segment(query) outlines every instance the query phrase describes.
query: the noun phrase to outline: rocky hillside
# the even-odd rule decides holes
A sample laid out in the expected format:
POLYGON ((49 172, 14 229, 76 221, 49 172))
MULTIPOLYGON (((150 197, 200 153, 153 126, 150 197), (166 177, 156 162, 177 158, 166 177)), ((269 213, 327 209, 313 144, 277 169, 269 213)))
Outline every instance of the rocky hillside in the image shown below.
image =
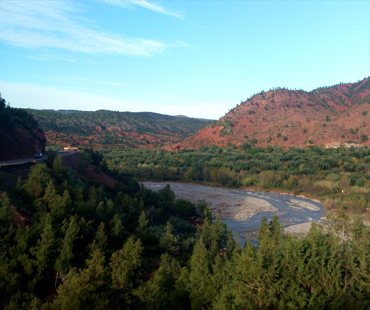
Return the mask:
POLYGON ((135 147, 151 147, 168 142, 175 142, 180 141, 194 133, 211 121, 208 120, 189 118, 182 116, 171 116, 145 112, 140 113, 122 112, 118 112, 103 110, 93 112, 71 111, 62 110, 58 111, 50 110, 26 110, 36 118, 47 137, 48 145, 92 146, 96 148, 135 147))
POLYGON ((369 144, 370 126, 370 77, 356 83, 341 84, 331 87, 324 87, 308 92, 301 90, 291 90, 280 88, 260 93, 241 103, 219 120, 210 124, 191 137, 185 140, 180 146, 184 148, 195 148, 205 145, 225 146, 229 144, 240 146, 246 143, 262 146, 275 145, 283 147, 295 146, 302 147, 309 145, 320 145, 329 147, 369 144))
POLYGON ((6 101, 0 96, 0 160, 7 160, 31 157, 37 152, 44 152, 46 140, 44 133, 38 126, 37 121, 28 113, 23 110, 12 108, 6 105, 6 101))

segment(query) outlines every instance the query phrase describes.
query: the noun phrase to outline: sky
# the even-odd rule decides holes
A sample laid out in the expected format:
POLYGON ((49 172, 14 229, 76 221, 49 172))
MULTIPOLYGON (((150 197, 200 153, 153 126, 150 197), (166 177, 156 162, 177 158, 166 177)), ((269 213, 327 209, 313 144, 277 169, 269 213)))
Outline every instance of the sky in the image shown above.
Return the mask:
POLYGON ((87 0, 83 1, 43 0, 0 0, 0 94, 11 106, 19 108, 83 110, 92 111, 103 109, 117 111, 148 111, 164 114, 213 119, 220 118, 242 101, 261 91, 279 87, 309 91, 322 86, 329 86, 344 82, 356 82, 370 75, 370 1, 292 1, 171 0, 163 1, 141 0, 87 0))

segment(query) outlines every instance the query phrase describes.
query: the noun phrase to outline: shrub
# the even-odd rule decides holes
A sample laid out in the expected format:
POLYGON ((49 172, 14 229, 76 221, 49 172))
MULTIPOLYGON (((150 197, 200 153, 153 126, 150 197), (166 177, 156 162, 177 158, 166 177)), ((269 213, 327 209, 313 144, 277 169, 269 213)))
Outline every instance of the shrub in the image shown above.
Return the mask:
POLYGON ((361 137, 361 141, 364 142, 368 141, 368 136, 366 134, 362 134, 361 137))

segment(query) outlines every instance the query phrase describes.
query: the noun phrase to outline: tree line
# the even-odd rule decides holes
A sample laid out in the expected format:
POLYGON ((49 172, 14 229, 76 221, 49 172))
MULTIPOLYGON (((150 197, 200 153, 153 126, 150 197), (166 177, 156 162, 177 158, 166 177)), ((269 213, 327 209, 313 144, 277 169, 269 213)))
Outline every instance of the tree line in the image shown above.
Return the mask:
POLYGON ((151 149, 128 149, 104 150, 103 154, 108 166, 117 168, 122 171, 128 171, 139 180, 169 180, 189 182, 199 182, 230 187, 254 187, 264 190, 278 190, 289 191, 295 194, 305 194, 320 199, 328 209, 344 206, 348 212, 362 214, 370 207, 370 176, 368 172, 370 168, 370 149, 366 147, 345 149, 346 148, 330 149, 325 149, 313 146, 308 148, 291 148, 284 150, 278 147, 268 147, 264 148, 254 147, 246 143, 239 148, 232 146, 221 148, 216 146, 202 147, 198 150, 188 150, 170 151, 151 149))

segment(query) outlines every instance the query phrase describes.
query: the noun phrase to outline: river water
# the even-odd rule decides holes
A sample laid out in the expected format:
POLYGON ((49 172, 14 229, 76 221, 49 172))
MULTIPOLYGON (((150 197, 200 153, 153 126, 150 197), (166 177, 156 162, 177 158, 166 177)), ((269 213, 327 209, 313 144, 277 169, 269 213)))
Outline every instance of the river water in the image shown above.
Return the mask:
POLYGON ((243 189, 232 189, 208 186, 202 185, 171 182, 143 182, 144 186, 153 190, 158 190, 169 184, 177 198, 186 199, 195 203, 203 200, 207 202, 214 214, 219 209, 219 203, 223 200, 223 208, 232 210, 240 207, 240 201, 246 201, 250 198, 270 204, 274 207, 274 211, 259 212, 244 220, 236 220, 232 217, 228 216, 221 218, 233 232, 241 234, 241 243, 245 238, 253 240, 250 235, 257 231, 263 217, 265 216, 268 221, 271 221, 274 215, 278 215, 281 226, 285 228, 299 224, 315 222, 319 223, 324 221, 323 216, 325 210, 321 203, 302 197, 292 195, 243 189))

